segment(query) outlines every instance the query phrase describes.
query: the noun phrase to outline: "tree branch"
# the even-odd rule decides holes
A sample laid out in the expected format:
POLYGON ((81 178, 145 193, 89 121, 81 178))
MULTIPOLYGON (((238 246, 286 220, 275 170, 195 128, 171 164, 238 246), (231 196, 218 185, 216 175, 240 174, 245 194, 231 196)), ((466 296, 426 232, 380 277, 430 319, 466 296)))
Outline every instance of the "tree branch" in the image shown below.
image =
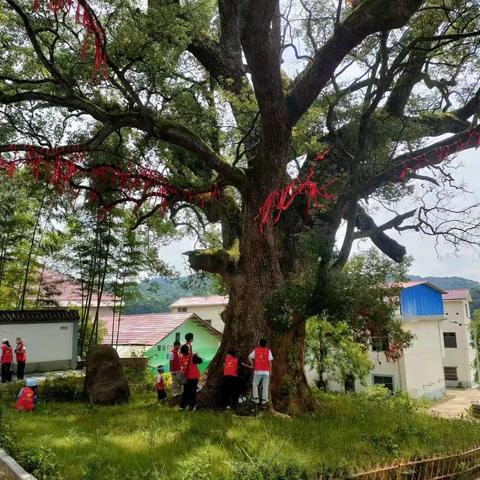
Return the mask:
POLYGON ((348 53, 357 46, 368 36, 372 33, 403 27, 422 4, 423 0, 365 0, 341 23, 337 27, 333 35, 316 53, 314 59, 296 79, 290 92, 287 97, 290 122, 294 125, 311 105, 332 76, 337 67, 348 53))
MULTIPOLYGON (((371 237, 376 234, 380 233, 393 228, 397 229, 405 220, 414 216, 417 210, 418 209, 414 209, 399 216, 397 216, 385 223, 372 229, 355 232, 354 236, 354 240, 371 237)), ((365 211, 360 214, 365 215, 365 211)), ((367 225, 364 221, 363 226, 367 225)))
POLYGON ((359 207, 357 214, 356 226, 361 232, 365 231, 369 232, 369 236, 374 244, 378 248, 390 258, 399 264, 403 260, 406 254, 406 248, 385 234, 383 230, 379 229, 375 222, 370 215, 367 214, 363 208, 359 207))

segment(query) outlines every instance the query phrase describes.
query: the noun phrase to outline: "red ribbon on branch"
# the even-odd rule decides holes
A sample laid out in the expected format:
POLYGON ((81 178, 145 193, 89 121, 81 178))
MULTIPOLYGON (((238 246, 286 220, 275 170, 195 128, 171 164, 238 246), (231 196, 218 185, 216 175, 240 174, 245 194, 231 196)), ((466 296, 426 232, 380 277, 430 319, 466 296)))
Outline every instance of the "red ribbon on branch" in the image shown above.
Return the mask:
POLYGON ((294 179, 286 186, 279 190, 272 191, 267 197, 264 203, 260 208, 256 219, 260 219, 260 230, 264 230, 265 225, 270 224, 275 224, 280 220, 282 213, 289 209, 296 198, 300 195, 307 195, 307 208, 309 212, 313 203, 315 207, 319 208, 327 201, 335 199, 336 195, 328 192, 328 188, 335 183, 336 179, 331 179, 323 185, 318 185, 318 183, 312 180, 318 162, 323 161, 327 156, 330 150, 330 147, 317 155, 313 164, 305 180, 301 181, 298 177, 294 179))
MULTIPOLYGON (((106 50, 106 34, 105 30, 94 13, 85 0, 76 0, 77 4, 75 14, 75 21, 86 29, 82 51, 82 61, 86 64, 89 38, 93 36, 94 40, 94 57, 93 70, 91 75, 91 79, 102 76, 106 79, 110 78, 107 66, 108 62, 106 50)), ((74 5, 74 0, 49 0, 49 8, 53 13, 62 12, 69 13, 74 5)), ((40 7, 40 0, 34 0, 34 11, 38 11, 40 7)))
MULTIPOLYGON (((480 145, 480 132, 476 127, 469 130, 465 140, 460 139, 454 143, 438 147, 437 149, 433 150, 432 154, 435 155, 437 161, 440 162, 444 161, 450 156, 473 146, 477 149, 480 145)), ((431 162, 425 153, 423 154, 406 160, 398 175, 399 181, 404 181, 409 173, 416 171, 427 166, 431 162)))
MULTIPOLYGON (((124 194, 128 200, 136 204, 134 210, 137 211, 148 199, 157 198, 160 202, 159 212, 163 213, 169 208, 171 201, 184 201, 203 207, 207 201, 221 198, 221 189, 216 183, 208 189, 196 190, 183 188, 173 184, 157 171, 146 167, 140 167, 129 161, 123 170, 117 167, 105 165, 91 167, 86 163, 87 155, 80 145, 71 145, 67 153, 64 148, 52 149, 24 145, 20 146, 10 145, 8 150, 14 158, 8 160, 0 155, 0 170, 5 170, 11 179, 19 165, 31 168, 35 179, 39 181, 43 175, 44 179, 57 188, 61 194, 69 187, 76 188, 72 183, 75 178, 89 178, 96 182, 100 182, 108 189, 124 194), (26 153, 20 158, 18 150, 19 148, 26 153)), ((91 203, 101 201, 100 193, 94 187, 88 190, 87 200, 91 203)), ((113 204, 103 204, 102 208, 105 212, 113 208, 113 204)))

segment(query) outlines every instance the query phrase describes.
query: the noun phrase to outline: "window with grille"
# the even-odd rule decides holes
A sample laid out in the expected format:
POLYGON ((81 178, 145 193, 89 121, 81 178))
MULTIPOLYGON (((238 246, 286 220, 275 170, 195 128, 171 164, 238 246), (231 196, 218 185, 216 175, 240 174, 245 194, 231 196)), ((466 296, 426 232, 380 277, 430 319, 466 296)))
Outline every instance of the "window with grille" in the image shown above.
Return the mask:
POLYGON ((457 381, 458 379, 457 371, 457 367, 444 367, 444 370, 445 380, 450 381, 457 381))
POLYGON ((457 344, 456 333, 454 332, 444 332, 443 335, 445 348, 457 348, 457 344))
POLYGON ((175 335, 175 342, 180 342, 180 338, 181 336, 180 332, 176 332, 175 335))
POLYGON ((178 312, 187 312, 187 307, 178 307, 178 312))
POLYGON ((393 393, 394 391, 393 376, 388 376, 374 375, 373 378, 373 384, 376 385, 383 385, 387 388, 393 393))

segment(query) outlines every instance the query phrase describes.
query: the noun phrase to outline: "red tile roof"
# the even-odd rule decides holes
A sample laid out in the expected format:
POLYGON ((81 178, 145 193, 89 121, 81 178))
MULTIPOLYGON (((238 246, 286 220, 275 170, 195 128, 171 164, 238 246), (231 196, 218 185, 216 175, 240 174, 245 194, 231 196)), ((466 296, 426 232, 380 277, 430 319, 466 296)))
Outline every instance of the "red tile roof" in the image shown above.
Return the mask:
MULTIPOLYGON (((118 342, 119 345, 140 345, 151 346, 156 344, 168 335, 186 321, 190 319, 209 331, 213 335, 221 338, 221 333, 216 330, 196 315, 192 313, 156 313, 152 314, 128 315, 122 316, 120 322, 120 332, 118 342)), ((102 319, 107 331, 103 343, 112 344, 112 319, 102 319)), ((117 319, 115 322, 113 336, 116 344, 117 328, 117 319)))
MULTIPOLYGON (((80 285, 67 279, 56 272, 44 270, 40 277, 40 287, 42 292, 42 296, 51 300, 56 303, 82 303, 82 294, 80 285)), ((114 296, 103 292, 100 305, 103 306, 107 303, 114 303, 114 296)), ((94 294, 92 296, 92 305, 96 306, 98 296, 94 294)))
POLYGON ((213 296, 204 296, 188 297, 184 297, 180 298, 170 305, 170 307, 188 307, 211 306, 217 306, 222 305, 226 306, 228 303, 228 296, 211 295, 213 296))
POLYGON ((444 294, 442 296, 443 300, 466 300, 471 301, 470 293, 468 289, 451 289, 453 290, 449 290, 444 294))

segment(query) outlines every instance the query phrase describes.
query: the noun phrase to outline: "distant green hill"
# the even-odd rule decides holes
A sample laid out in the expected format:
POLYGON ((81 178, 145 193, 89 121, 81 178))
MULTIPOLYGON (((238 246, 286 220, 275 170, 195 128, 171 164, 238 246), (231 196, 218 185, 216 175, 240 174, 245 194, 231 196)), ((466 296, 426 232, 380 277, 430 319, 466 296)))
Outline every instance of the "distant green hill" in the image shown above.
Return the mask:
POLYGON ((215 282, 211 276, 191 275, 177 278, 156 277, 140 283, 137 288, 137 292, 133 298, 126 301, 124 313, 129 314, 153 313, 170 312, 169 305, 179 298, 187 296, 202 296, 218 294, 223 294, 221 287, 218 282, 215 282))
POLYGON ((472 299, 471 310, 478 309, 480 308, 480 283, 473 280, 460 277, 422 277, 414 275, 410 275, 409 278, 414 281, 421 280, 426 280, 435 285, 445 290, 456 289, 469 289, 472 299))

